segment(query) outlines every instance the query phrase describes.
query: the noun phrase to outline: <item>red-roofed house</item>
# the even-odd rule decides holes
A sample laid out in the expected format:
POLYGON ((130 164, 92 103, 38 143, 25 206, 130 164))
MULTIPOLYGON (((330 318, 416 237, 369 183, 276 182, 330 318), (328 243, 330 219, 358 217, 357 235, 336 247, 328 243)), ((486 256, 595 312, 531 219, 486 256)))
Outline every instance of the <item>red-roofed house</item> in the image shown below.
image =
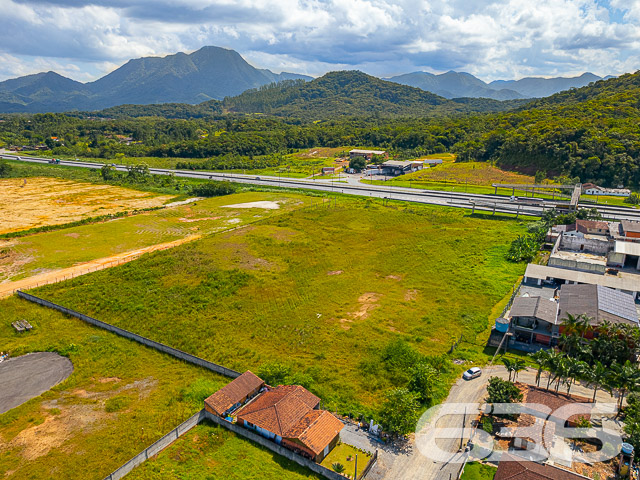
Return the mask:
POLYGON ((216 415, 223 416, 235 408, 240 406, 249 399, 256 395, 265 384, 265 382, 250 371, 247 371, 213 394, 205 400, 205 409, 209 412, 216 415))
POLYGON ((589 478, 548 464, 542 464, 525 460, 511 455, 503 454, 493 480, 584 480, 589 478))
POLYGON ((302 387, 295 385, 284 385, 263 393, 237 412, 237 422, 290 449, 317 462, 321 462, 336 444, 343 426, 342 422, 329 412, 317 409, 320 399, 302 387))

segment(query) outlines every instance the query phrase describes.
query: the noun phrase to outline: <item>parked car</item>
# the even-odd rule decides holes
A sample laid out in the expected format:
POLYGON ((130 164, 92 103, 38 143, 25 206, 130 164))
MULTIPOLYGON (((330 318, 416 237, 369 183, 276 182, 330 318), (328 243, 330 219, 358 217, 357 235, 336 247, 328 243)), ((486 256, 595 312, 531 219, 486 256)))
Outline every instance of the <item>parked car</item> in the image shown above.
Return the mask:
POLYGON ((482 372, 480 368, 478 367, 472 367, 463 373, 463 379, 468 380, 470 380, 478 377, 481 376, 482 372))

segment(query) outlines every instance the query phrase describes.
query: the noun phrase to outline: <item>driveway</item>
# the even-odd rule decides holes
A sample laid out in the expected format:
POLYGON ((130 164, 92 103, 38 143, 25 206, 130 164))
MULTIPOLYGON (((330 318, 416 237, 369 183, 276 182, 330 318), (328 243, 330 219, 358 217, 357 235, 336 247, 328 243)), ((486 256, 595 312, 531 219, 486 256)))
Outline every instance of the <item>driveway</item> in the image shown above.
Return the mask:
MULTIPOLYGON (((404 452, 398 452, 395 459, 389 463, 389 467, 386 471, 384 478, 391 480, 445 480, 456 479, 462 465, 459 461, 463 453, 454 453, 445 461, 434 461, 421 453, 420 446, 425 449, 429 439, 435 435, 432 431, 436 425, 439 428, 460 428, 462 421, 460 416, 448 415, 428 423, 418 432, 417 439, 413 435, 408 441, 404 452)), ((483 376, 468 382, 460 378, 451 389, 444 404, 463 403, 482 403, 486 396, 486 388, 488 380, 492 375, 507 379, 509 375, 503 365, 483 368, 483 376)), ((441 449, 452 452, 458 452, 461 439, 440 439, 437 444, 441 449)), ((519 373, 518 381, 526 384, 535 385, 536 370, 528 369, 519 373)), ((585 385, 577 384, 572 387, 571 394, 592 398, 593 390, 585 385)), ((616 401, 607 393, 599 390, 596 400, 602 402, 609 402, 616 401)), ((479 411, 467 411, 465 427, 470 427, 471 422, 479 411)), ((546 386, 546 376, 543 372, 541 386, 546 386)))

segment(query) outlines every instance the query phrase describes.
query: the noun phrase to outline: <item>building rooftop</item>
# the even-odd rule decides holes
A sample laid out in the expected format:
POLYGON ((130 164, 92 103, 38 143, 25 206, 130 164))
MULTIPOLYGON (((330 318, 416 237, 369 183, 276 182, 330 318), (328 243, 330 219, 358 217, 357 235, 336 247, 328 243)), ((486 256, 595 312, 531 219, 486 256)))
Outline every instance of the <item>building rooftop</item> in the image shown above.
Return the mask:
POLYGON ((562 469, 548 464, 544 464, 528 461, 515 456, 507 454, 503 454, 499 463, 499 465, 493 480, 584 480, 588 478, 567 470, 562 469))
POLYGON ((355 149, 351 149, 349 153, 363 154, 367 154, 382 155, 386 153, 386 151, 375 150, 355 149))
POLYGON ((636 256, 640 256, 640 243, 636 243, 616 240, 614 250, 615 253, 620 253, 628 255, 636 256))
POLYGON ((391 166, 404 167, 409 166, 415 164, 421 164, 424 162, 415 160, 409 161, 404 161, 388 160, 390 161, 386 161, 382 164, 385 166, 391 166))
POLYGON ((287 436, 288 432, 308 413, 319 405, 320 399, 299 385, 281 385, 274 389, 263 393, 252 402, 242 408, 237 412, 237 416, 251 423, 283 437, 287 436))
POLYGON ((524 276, 529 279, 543 279, 552 278, 574 282, 588 284, 600 285, 629 292, 636 292, 640 291, 640 275, 631 273, 620 272, 618 275, 609 275, 597 274, 537 264, 529 264, 526 269, 524 276))
POLYGON ((584 220, 578 219, 576 221, 576 229, 583 233, 587 233, 587 230, 601 230, 605 234, 609 232, 609 223, 605 221, 584 220))
POLYGON ((555 325, 557 317, 558 305, 554 300, 540 297, 516 297, 513 302, 509 315, 512 317, 533 317, 555 325))
POLYGON ((596 265, 602 265, 606 266, 607 262, 606 256, 591 253, 587 253, 583 251, 562 250, 558 250, 549 257, 559 258, 569 260, 586 263, 590 263, 596 265))
POLYGON ((628 220, 621 220, 621 225, 624 232, 640 233, 640 222, 636 221, 628 220))
POLYGON ((584 314, 592 319, 592 324, 597 325, 606 320, 615 323, 624 323, 638 326, 638 315, 636 306, 632 295, 599 285, 592 285, 586 284, 578 285, 566 284, 561 287, 559 295, 559 308, 558 319, 561 321, 566 319, 568 314, 575 316, 584 314))
POLYGON ((222 414, 254 392, 263 386, 265 382, 250 371, 247 371, 217 391, 205 400, 206 404, 219 414, 222 414))

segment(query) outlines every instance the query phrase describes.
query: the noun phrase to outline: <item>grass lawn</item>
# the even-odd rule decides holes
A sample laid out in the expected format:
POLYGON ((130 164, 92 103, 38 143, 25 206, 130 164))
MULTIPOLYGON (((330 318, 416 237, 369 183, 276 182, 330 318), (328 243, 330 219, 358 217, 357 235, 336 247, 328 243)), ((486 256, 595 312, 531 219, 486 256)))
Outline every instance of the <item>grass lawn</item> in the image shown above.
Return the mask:
POLYGON ((76 479, 93 479, 102 478, 180 423, 202 408, 202 398, 229 382, 227 378, 177 360, 55 312, 14 297, 0 301, 0 348, 15 357, 30 352, 51 350, 68 354, 75 368, 70 377, 44 394, 0 415, 0 477, 15 479, 53 478, 76 479), (13 330, 10 322, 26 318, 34 327, 33 331, 20 335, 13 330))
POLYGON ((381 356, 385 347, 395 339, 403 339, 419 352, 434 355, 444 354, 461 333, 472 348, 466 355, 482 355, 483 346, 475 341, 492 323, 492 308, 509 292, 525 265, 507 263, 504 257, 511 240, 524 230, 523 223, 505 219, 488 219, 458 210, 392 202, 387 208, 373 200, 343 198, 336 208, 320 207, 289 212, 241 230, 210 236, 168 251, 151 254, 135 262, 35 290, 37 295, 243 372, 279 360, 304 377, 329 408, 353 413, 370 411, 378 406, 384 392, 401 381, 387 369, 381 356))
POLYGON ((247 192, 227 196, 204 199, 195 203, 145 213, 119 219, 5 240, 0 240, 0 280, 15 280, 48 270, 68 267, 78 263, 111 256, 120 253, 197 234, 205 235, 241 226, 306 206, 319 199, 302 195, 264 192, 247 192), (230 208, 224 206, 248 203, 257 201, 279 202, 280 209, 241 208, 230 208))
POLYGON ((127 480, 177 479, 184 480, 211 480, 215 479, 244 480, 289 480, 318 479, 323 478, 294 463, 219 426, 204 422, 179 439, 175 443, 128 474, 127 480))
POLYGON ((349 475, 354 479, 355 461, 355 456, 358 455, 357 473, 358 477, 362 473, 372 455, 345 443, 341 443, 337 445, 321 463, 321 465, 329 469, 333 470, 332 465, 335 463, 341 463, 345 468, 343 473, 349 475))
POLYGON ((495 474, 497 470, 497 468, 487 464, 483 464, 476 462, 471 462, 466 464, 464 471, 461 477, 461 480, 493 480, 495 474))

